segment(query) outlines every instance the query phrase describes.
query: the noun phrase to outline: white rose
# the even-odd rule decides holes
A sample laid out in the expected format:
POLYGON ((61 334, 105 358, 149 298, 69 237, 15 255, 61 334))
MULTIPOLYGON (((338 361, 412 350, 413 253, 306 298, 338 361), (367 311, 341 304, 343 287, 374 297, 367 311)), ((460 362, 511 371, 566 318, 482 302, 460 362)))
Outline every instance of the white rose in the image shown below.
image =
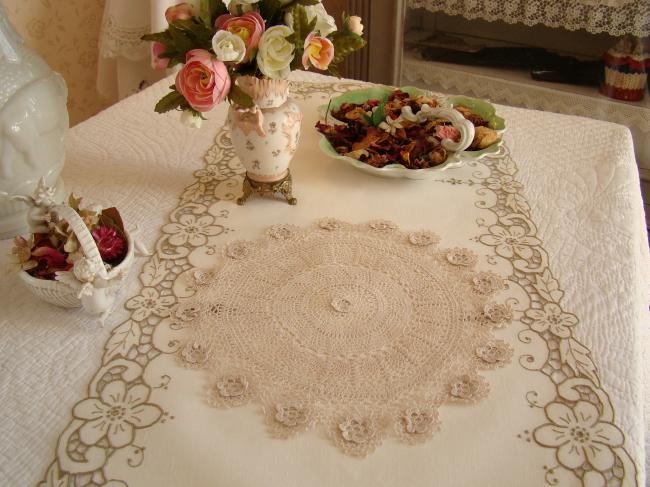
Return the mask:
POLYGON ((201 127, 203 120, 200 116, 197 115, 193 112, 189 110, 185 110, 182 114, 180 119, 183 124, 191 128, 195 128, 197 129, 201 127))
POLYGON ((260 0, 223 0, 223 2, 226 6, 231 14, 236 15, 241 15, 247 12, 255 10, 255 6, 260 0))
POLYGON ((268 29, 261 37, 257 57, 258 66, 261 72, 266 76, 273 79, 287 78, 291 70, 290 65, 294 58, 294 45, 285 39, 292 34, 293 30, 286 26, 278 25, 268 29))
POLYGON ((246 54, 246 45, 242 38, 226 30, 221 30, 215 34, 212 40, 212 46, 216 56, 221 62, 229 62, 240 63, 244 58, 246 54))
MULTIPOLYGON (((306 11, 308 19, 310 23, 315 17, 317 20, 315 30, 319 32, 322 36, 326 36, 337 30, 335 19, 328 14, 322 3, 304 7, 306 11)), ((289 26, 293 26, 293 16, 291 12, 288 12, 285 17, 285 23, 289 26)))
POLYGON ((348 27, 350 31, 357 35, 361 36, 363 35, 364 25, 363 25, 361 17, 357 16, 351 16, 348 20, 348 27))

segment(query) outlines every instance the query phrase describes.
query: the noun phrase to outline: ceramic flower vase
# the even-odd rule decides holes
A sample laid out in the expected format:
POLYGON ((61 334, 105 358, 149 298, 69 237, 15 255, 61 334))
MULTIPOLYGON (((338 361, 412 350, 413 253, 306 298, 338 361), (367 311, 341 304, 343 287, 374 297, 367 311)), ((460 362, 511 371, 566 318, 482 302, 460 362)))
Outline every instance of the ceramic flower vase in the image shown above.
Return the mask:
POLYGON ((252 97, 255 104, 252 108, 243 108, 232 104, 227 118, 232 132, 232 141, 236 152, 246 171, 242 197, 237 202, 242 205, 253 192, 270 194, 281 193, 290 204, 296 204, 296 199, 292 195, 292 184, 289 165, 296 152, 300 138, 302 114, 298 106, 288 98, 289 90, 289 81, 285 79, 278 80, 249 77, 240 77, 238 81, 239 86, 252 97))
POLYGON ((62 201, 65 195, 62 181, 59 176, 64 163, 64 140, 69 123, 66 105, 67 89, 63 78, 52 70, 36 53, 24 45, 23 41, 13 29, 3 9, 0 4, 0 239, 12 237, 27 230, 27 204, 9 196, 32 195, 40 179, 44 178, 46 185, 55 188, 55 201, 62 201))

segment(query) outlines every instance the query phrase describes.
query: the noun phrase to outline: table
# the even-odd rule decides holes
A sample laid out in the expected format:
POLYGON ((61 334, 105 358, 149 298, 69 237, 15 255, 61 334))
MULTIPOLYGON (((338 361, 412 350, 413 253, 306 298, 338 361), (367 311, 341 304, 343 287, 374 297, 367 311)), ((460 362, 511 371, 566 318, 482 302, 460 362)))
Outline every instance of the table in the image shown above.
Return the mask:
MULTIPOLYGON (((615 473, 624 477, 621 485, 643 485, 645 480, 643 349, 647 334, 648 251, 638 179, 629 131, 623 127, 593 120, 498 106, 498 111, 510 122, 506 142, 510 156, 501 163, 501 174, 514 171, 514 179, 487 180, 498 160, 445 174, 437 183, 374 179, 324 158, 314 144, 315 106, 327 100, 333 91, 350 89, 329 78, 300 74, 295 95, 305 112, 304 137, 292 167, 300 204, 293 209, 279 202, 252 200, 241 209, 232 202, 239 189, 230 181, 218 193, 234 232, 225 239, 252 238, 272 222, 304 224, 322 215, 357 221, 389 217, 404 227, 432 226, 448 245, 472 246, 486 256, 483 265, 503 271, 497 252, 468 237, 484 234, 494 221, 486 207, 494 204, 489 187, 522 187, 510 204, 532 217, 549 263, 545 291, 557 297, 554 277, 564 292, 561 306, 580 319, 573 338, 588 349, 598 370, 590 368, 586 350, 573 345, 573 367, 582 360, 584 377, 598 378, 611 401, 614 415, 600 420, 613 423, 625 434, 625 448, 616 450, 624 462, 615 473), (414 184, 435 184, 439 193, 429 192, 437 211, 376 205, 359 210, 373 195, 412 190, 414 184), (452 195, 472 200, 478 187, 486 203, 454 209, 448 198, 452 195)), ((87 449, 88 462, 106 466, 92 478, 98 485, 383 485, 465 485, 512 485, 513 479, 535 486, 558 479, 560 485, 581 485, 574 472, 559 468, 554 449, 536 443, 532 430, 550 421, 542 408, 556 392, 543 373, 526 371, 520 364, 533 365, 539 359, 525 357, 526 326, 518 320, 501 336, 517 348, 511 366, 486 375, 493 391, 485 402, 470 408, 442 408, 442 431, 422 447, 404 446, 388 441, 363 461, 347 457, 331 446, 321 431, 285 441, 269 439, 255 406, 217 412, 202 403, 202 374, 180 367, 171 354, 155 360, 145 374, 149 398, 163 413, 156 425, 136 430, 135 442, 111 452, 110 462, 102 460, 106 448, 87 449)), ((103 359, 120 359, 119 346, 129 347, 128 334, 137 334, 122 303, 141 293, 138 275, 146 260, 135 264, 116 310, 103 330, 80 312, 53 308, 25 294, 15 277, 0 280, 0 340, 3 443, 0 447, 0 476, 2 485, 55 484, 61 475, 54 454, 68 467, 78 469, 83 486, 92 479, 79 462, 67 459, 65 439, 74 406, 97 389, 95 377, 103 359)), ((71 130, 64 178, 68 187, 103 205, 113 204, 120 208, 127 223, 140 225, 143 241, 153 249, 163 226, 183 194, 186 202, 196 197, 193 174, 207 163, 229 162, 222 126, 226 106, 216 109, 199 132, 183 127, 173 114, 162 116, 153 113, 152 106, 170 84, 166 80, 130 98, 71 130)), ((153 347, 141 342, 138 353, 146 355, 153 347)), ((599 481, 598 473, 590 472, 587 481, 599 481)), ((124 369, 136 374, 133 363, 124 369)))

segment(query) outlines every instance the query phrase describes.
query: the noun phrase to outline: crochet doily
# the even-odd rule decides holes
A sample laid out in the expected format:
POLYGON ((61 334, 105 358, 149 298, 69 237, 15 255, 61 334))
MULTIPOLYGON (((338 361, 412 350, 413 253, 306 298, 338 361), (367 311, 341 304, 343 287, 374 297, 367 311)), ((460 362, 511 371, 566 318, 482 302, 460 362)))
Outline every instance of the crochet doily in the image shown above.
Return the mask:
POLYGON ((439 428, 437 409, 444 402, 476 403, 488 394, 488 382, 476 372, 501 366, 511 360, 512 348, 492 336, 491 330, 511 321, 509 306, 488 302, 505 284, 495 273, 474 271, 477 256, 467 249, 438 249, 438 236, 428 231, 402 232, 390 221, 375 221, 357 226, 327 218, 306 229, 284 224, 273 226, 257 241, 234 241, 224 248, 217 268, 195 273, 196 298, 178 306, 172 314, 187 327, 188 338, 178 355, 184 366, 209 370, 208 403, 216 407, 234 407, 255 400, 262 404, 269 429, 274 436, 285 438, 319 423, 327 427, 334 442, 347 454, 362 456, 374 450, 389 432, 409 443, 423 442, 439 428))

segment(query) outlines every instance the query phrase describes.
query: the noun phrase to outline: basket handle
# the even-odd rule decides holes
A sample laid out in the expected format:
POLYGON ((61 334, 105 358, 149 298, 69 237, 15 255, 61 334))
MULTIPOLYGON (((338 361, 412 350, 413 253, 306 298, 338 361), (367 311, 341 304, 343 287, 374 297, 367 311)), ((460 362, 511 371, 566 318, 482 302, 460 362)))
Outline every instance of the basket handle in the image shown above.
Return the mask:
POLYGON ((51 209, 61 218, 67 221, 77 238, 85 256, 88 259, 94 264, 98 270, 97 274, 104 279, 108 281, 109 277, 95 240, 82 219, 76 211, 67 205, 56 205, 51 209))

